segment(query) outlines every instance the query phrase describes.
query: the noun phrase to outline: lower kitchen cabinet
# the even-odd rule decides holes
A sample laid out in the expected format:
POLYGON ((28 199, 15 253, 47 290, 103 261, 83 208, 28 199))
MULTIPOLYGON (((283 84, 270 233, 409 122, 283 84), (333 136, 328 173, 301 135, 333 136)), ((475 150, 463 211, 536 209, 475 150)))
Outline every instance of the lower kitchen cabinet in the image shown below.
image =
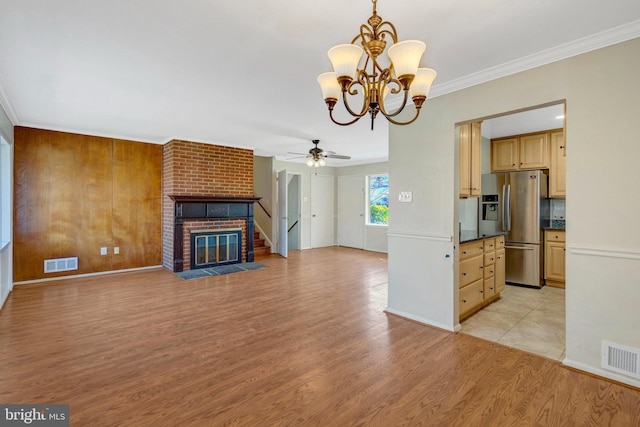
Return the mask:
POLYGON ((460 319, 464 318, 499 298, 500 293, 504 288, 505 269, 504 254, 504 236, 497 236, 460 244, 459 277, 459 307, 460 319))
POLYGON ((551 286, 565 288, 565 232, 561 230, 545 230, 545 284, 551 286))

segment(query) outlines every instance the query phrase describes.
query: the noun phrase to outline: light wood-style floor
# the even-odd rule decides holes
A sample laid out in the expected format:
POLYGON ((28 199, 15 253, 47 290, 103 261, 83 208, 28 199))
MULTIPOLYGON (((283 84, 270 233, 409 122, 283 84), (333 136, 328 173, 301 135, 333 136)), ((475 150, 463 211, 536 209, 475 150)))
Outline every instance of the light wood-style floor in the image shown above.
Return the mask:
POLYGON ((463 334, 451 333, 385 314, 387 279, 386 256, 347 248, 325 248, 291 253, 289 260, 270 255, 257 260, 269 268, 236 274, 185 281, 162 269, 66 280, 16 287, 0 314, 0 403, 70 403, 72 426, 210 426, 233 425, 264 426, 371 426, 423 425, 436 426, 640 426, 640 391, 563 368, 558 362, 463 334))

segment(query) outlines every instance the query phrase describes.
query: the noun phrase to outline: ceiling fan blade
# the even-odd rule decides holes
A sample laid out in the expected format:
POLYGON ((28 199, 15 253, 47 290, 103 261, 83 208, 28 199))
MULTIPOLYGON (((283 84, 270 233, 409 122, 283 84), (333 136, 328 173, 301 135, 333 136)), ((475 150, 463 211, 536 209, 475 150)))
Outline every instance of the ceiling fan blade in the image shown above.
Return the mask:
POLYGON ((302 153, 292 152, 288 152, 288 154, 298 155, 302 156, 306 156, 309 154, 307 153, 302 153))
POLYGON ((290 160, 297 159, 306 158, 309 156, 305 155, 301 155, 299 156, 287 158, 284 160, 290 160))
POLYGON ((351 159, 351 156, 341 155, 336 154, 332 154, 330 155, 329 155, 324 156, 328 158, 339 159, 351 159))

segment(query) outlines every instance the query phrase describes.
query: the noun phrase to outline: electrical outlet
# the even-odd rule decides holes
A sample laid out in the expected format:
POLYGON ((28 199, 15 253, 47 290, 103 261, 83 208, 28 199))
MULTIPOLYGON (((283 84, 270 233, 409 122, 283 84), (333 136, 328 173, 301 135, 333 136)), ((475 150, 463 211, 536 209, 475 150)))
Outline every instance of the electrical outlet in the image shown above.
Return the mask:
POLYGON ((105 255, 107 255, 107 247, 101 247, 100 252, 100 254, 104 256, 105 255))
POLYGON ((399 193, 399 201, 402 202, 406 203, 408 202, 412 202, 412 192, 410 191, 404 191, 399 193))
POLYGON ((119 254, 119 247, 114 247, 114 252, 112 253, 116 254, 119 254))

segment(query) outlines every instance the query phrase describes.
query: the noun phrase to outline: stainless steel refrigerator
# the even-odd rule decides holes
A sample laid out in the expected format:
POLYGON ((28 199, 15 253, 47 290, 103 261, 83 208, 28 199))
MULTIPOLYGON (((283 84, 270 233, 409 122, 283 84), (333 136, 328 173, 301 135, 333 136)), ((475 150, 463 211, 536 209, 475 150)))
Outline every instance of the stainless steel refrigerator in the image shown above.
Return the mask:
POLYGON ((549 223, 548 177, 543 171, 522 171, 514 172, 487 174, 482 176, 482 192, 479 209, 479 234, 505 233, 506 239, 506 282, 514 284, 536 287, 542 287, 544 283, 543 277, 543 226, 549 223))

